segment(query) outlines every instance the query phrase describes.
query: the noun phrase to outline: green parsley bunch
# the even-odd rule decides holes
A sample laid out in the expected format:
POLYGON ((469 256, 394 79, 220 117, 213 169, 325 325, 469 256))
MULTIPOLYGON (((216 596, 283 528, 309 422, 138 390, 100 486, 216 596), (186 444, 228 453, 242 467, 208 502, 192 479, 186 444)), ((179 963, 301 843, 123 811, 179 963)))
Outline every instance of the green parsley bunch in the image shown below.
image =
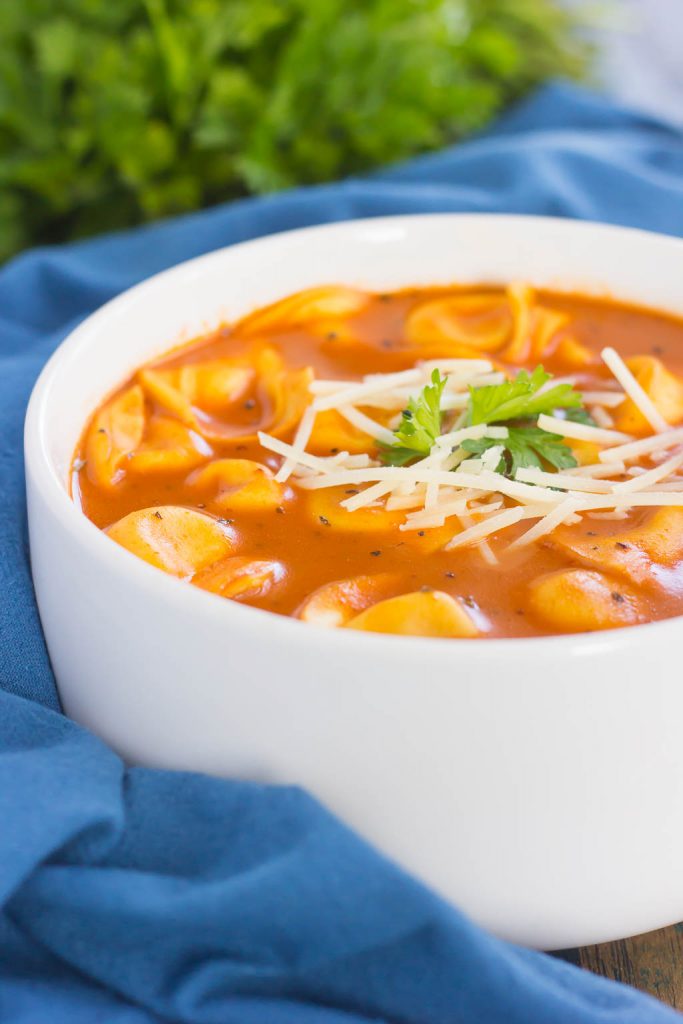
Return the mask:
POLYGON ((349 175, 441 146, 483 126, 505 106, 550 76, 580 77, 587 67, 587 46, 575 29, 578 17, 556 0, 108 0, 7 0, 0 4, 0 260, 23 247, 121 227, 240 196, 349 175))

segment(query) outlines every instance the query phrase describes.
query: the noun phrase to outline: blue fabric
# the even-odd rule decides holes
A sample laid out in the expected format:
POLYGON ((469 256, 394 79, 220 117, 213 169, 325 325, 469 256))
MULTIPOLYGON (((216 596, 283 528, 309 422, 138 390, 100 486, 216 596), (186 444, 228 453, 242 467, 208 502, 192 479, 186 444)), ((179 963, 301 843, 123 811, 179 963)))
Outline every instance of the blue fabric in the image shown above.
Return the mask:
POLYGON ((594 977, 565 962, 496 941, 372 850, 300 790, 228 782, 190 774, 124 768, 118 756, 61 715, 38 622, 29 575, 21 457, 21 427, 27 397, 42 363, 71 327, 112 295, 166 266, 226 244, 293 227, 360 216, 423 211, 517 211, 600 219, 683 235, 683 140, 673 130, 570 87, 553 86, 516 109, 487 136, 367 178, 232 204, 148 228, 70 246, 26 253, 0 272, 0 738, 0 1021, 11 1022, 146 1024, 153 1021, 211 1024, 355 1024, 376 1021, 409 1024, 650 1024, 681 1019, 671 1011, 627 988, 594 977))

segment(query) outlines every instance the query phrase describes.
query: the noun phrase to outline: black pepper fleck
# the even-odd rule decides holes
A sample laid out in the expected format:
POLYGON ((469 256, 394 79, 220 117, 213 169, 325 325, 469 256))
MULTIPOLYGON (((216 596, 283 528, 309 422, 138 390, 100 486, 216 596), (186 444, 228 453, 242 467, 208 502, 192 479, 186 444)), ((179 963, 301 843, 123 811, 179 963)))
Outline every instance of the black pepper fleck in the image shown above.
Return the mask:
POLYGON ((660 356, 663 354, 663 348, 659 345, 653 345, 651 348, 651 352, 655 355, 660 356))
POLYGON ((220 518, 217 520, 219 524, 224 525, 230 525, 234 522, 233 521, 232 519, 224 518, 220 518))
POLYGON ((283 506, 277 506, 275 510, 277 514, 284 514, 285 510, 283 506))
POLYGON ((377 557, 381 555, 381 550, 373 550, 370 552, 370 556, 377 557))
POLYGON ((160 520, 164 518, 159 510, 157 510, 153 513, 156 518, 160 520))
POLYGON ((331 454, 336 454, 339 452, 339 448, 338 447, 334 447, 330 449, 331 454))
POLYGON ((107 432, 105 428, 98 428, 98 431, 96 431, 100 434, 106 434, 107 432))
POLYGON ((622 550, 628 550, 629 546, 628 544, 620 541, 618 541, 614 543, 616 547, 622 550))
POLYGON ((330 527, 329 526, 331 525, 329 520, 324 516, 320 515, 319 517, 319 521, 320 521, 322 525, 330 527))
POLYGON ((337 332, 333 331, 329 331, 326 335, 326 340, 331 341, 337 340, 338 336, 337 332))
POLYGON ((254 399, 248 399, 248 400, 244 402, 244 408, 247 410, 251 410, 255 408, 256 404, 256 403, 254 399))
POLYGON ((477 607, 476 601, 472 595, 468 595, 463 597, 463 602, 469 607, 473 608, 477 607))
POLYGON ((597 533, 594 531, 587 531, 586 534, 588 536, 593 537, 597 536, 597 533))
POLYGON ((418 532, 418 536, 421 537, 425 536, 425 531, 423 530, 419 530, 418 532))
POLYGON ((359 493, 359 490, 354 488, 350 488, 345 490, 345 493, 351 495, 355 495, 359 493))
POLYGON ((444 575, 448 578, 455 578, 456 574, 452 571, 447 571, 444 575))
POLYGON ((623 603, 625 599, 621 593, 617 592, 611 592, 611 596, 614 601, 618 603, 623 603))

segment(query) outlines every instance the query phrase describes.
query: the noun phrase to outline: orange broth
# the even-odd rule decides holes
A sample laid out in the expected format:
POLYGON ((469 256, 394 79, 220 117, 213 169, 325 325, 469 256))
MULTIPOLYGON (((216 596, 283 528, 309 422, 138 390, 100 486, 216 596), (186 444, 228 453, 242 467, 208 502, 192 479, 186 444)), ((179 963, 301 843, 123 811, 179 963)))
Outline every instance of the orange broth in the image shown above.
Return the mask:
MULTIPOLYGON (((287 499, 265 508, 231 508, 228 494, 218 501, 215 480, 196 483, 198 471, 218 459, 254 460, 277 471, 284 459, 243 434, 267 429, 273 402, 256 378, 234 399, 204 416, 224 437, 205 439, 200 451, 186 464, 137 471, 123 459, 117 479, 104 482, 91 465, 94 421, 87 425, 75 456, 72 495, 87 517, 104 530, 136 510, 174 505, 199 510, 229 526, 233 558, 277 561, 285 570, 274 584, 235 595, 244 603, 284 615, 295 615, 312 593, 332 581, 378 575, 378 594, 385 598, 432 589, 456 597, 485 637, 528 637, 574 630, 571 622, 563 629, 529 606, 529 589, 539 577, 572 567, 605 572, 617 595, 624 589, 638 601, 638 622, 683 614, 683 523, 681 527, 681 557, 659 564, 655 558, 637 579, 617 566, 593 564, 588 556, 557 547, 552 535, 508 553, 509 544, 533 524, 525 520, 487 539, 499 563, 488 564, 477 545, 445 550, 426 529, 424 537, 399 531, 397 525, 375 531, 338 525, 334 515, 322 515, 317 504, 323 491, 303 491, 291 477, 287 482, 287 499)), ((505 325, 507 297, 504 289, 482 287, 475 289, 416 289, 370 297, 363 309, 345 316, 326 316, 303 323, 289 323, 284 306, 281 317, 254 333, 251 318, 208 334, 148 365, 148 369, 163 372, 219 360, 243 360, 263 345, 279 353, 288 372, 312 367, 315 378, 357 380, 365 375, 409 369, 419 360, 466 355, 488 358, 514 375, 522 367, 532 370, 539 359, 505 362, 503 345, 483 353, 476 345, 492 326, 505 325), (430 340, 426 345, 406 340, 406 320, 417 307, 446 295, 483 295, 484 311, 465 318, 474 333, 471 345, 430 340)), ((667 315, 606 300, 538 291, 533 304, 568 316, 542 351, 543 367, 557 376, 576 375, 578 388, 597 390, 616 385, 597 355, 604 345, 614 346, 625 360, 635 356, 655 356, 675 375, 683 375, 683 322, 667 315), (568 337, 592 353, 585 366, 563 357, 559 341, 568 337)), ((585 539, 614 538, 614 542, 651 521, 655 511, 636 507, 625 519, 583 518, 577 525, 561 528, 585 539)), ((145 437, 156 416, 166 422, 175 415, 147 389, 144 394, 145 437)), ((112 397, 123 394, 137 380, 134 374, 112 397)), ((281 437, 291 443, 299 417, 281 437)), ((455 520, 447 520, 447 536, 462 528, 455 520)), ((342 440, 317 455, 334 455, 342 440)), ((366 449, 372 454, 377 446, 368 438, 366 449)), ((343 488, 345 495, 368 485, 343 488)), ((344 513, 349 524, 357 513, 344 513)))

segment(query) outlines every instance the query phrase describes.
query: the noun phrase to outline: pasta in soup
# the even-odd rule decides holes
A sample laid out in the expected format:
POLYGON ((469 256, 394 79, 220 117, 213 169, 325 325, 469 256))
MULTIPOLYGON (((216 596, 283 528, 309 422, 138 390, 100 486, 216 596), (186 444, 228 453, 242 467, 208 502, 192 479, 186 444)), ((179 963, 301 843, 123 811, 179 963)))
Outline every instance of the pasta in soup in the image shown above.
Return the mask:
POLYGON ((284 299, 144 366, 98 408, 85 429, 73 461, 72 490, 84 513, 113 541, 172 576, 223 597, 331 628, 450 638, 519 637, 598 630, 649 622, 683 613, 683 322, 659 313, 603 300, 546 292, 516 283, 506 287, 457 287, 372 294, 349 287, 319 287, 284 299))

